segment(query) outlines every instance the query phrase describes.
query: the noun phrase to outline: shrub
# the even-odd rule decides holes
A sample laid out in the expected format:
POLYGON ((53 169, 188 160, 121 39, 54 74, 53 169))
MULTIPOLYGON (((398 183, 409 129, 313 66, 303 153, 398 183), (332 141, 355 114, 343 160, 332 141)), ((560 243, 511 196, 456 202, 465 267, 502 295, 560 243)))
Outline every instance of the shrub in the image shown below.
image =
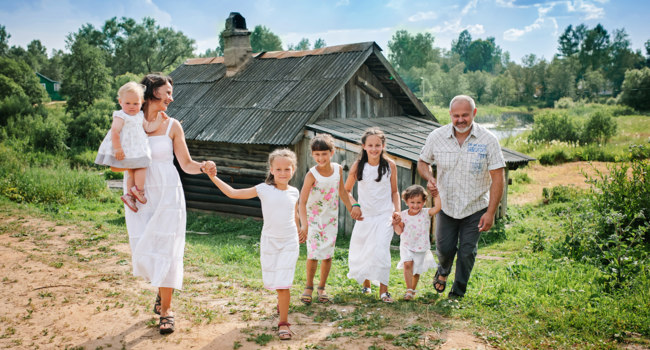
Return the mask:
POLYGON ((554 149, 547 152, 542 153, 538 158, 540 164, 545 165, 552 165, 561 164, 572 160, 572 157, 569 152, 563 149, 554 149))
POLYGON ((580 141, 582 144, 595 143, 593 142, 604 144, 608 142, 611 137, 615 135, 617 128, 617 124, 610 113, 601 110, 596 112, 590 116, 583 128, 580 137, 580 141))
POLYGON ((583 192, 572 186, 567 186, 561 185, 550 188, 543 188, 542 193, 544 200, 544 204, 555 203, 564 203, 574 201, 578 199, 583 192))
POLYGON ((534 121, 533 128, 528 140, 533 141, 551 141, 555 140, 567 142, 578 142, 580 133, 579 127, 574 120, 570 119, 566 112, 545 112, 535 116, 534 121))
POLYGON ((569 97, 563 97, 558 100, 554 102, 554 108, 557 109, 568 109, 573 107, 574 105, 573 99, 569 97))
POLYGON ((76 147, 89 147, 93 148, 98 147, 104 138, 111 125, 112 119, 112 112, 116 106, 112 100, 98 100, 91 106, 73 117, 73 120, 69 123, 68 128, 70 136, 70 145, 76 147))
POLYGON ((625 72, 625 78, 622 85, 622 90, 619 98, 622 104, 629 106, 635 109, 645 111, 650 110, 650 68, 645 67, 642 69, 632 69, 625 72))

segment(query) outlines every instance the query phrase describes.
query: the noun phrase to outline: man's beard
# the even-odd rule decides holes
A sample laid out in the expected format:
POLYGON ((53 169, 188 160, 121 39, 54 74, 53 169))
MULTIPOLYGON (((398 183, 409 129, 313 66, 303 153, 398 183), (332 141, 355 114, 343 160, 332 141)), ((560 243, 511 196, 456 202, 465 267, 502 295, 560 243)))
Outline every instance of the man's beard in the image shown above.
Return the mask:
POLYGON ((469 131, 473 124, 473 122, 472 121, 466 128, 462 129, 458 127, 455 125, 453 126, 456 132, 460 133, 462 134, 467 132, 468 131, 469 131))

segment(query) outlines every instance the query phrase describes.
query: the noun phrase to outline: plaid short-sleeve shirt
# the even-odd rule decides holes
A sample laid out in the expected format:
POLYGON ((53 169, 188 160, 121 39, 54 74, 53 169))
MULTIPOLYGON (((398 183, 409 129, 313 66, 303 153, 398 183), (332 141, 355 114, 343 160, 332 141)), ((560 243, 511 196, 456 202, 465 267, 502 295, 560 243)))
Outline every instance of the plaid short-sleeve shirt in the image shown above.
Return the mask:
POLYGON ((443 211, 448 215, 457 219, 462 219, 487 207, 489 203, 489 191, 491 184, 491 179, 489 171, 505 167, 505 161, 497 138, 488 130, 474 122, 470 134, 460 147, 454 134, 452 124, 448 124, 433 131, 429 134, 420 154, 420 159, 430 164, 435 164, 437 169, 437 183, 443 211))

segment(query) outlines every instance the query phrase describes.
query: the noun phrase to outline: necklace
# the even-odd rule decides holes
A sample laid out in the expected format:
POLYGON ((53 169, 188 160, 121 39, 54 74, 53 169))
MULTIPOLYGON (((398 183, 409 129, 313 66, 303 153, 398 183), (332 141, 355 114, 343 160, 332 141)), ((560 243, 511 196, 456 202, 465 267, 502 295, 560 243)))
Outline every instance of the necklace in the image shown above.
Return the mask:
POLYGON ((157 112, 156 117, 153 121, 149 121, 145 118, 144 122, 144 126, 143 126, 146 133, 149 134, 153 133, 159 128, 160 124, 161 123, 157 123, 160 118, 158 113, 157 112), (156 125, 153 128, 152 125, 156 125))

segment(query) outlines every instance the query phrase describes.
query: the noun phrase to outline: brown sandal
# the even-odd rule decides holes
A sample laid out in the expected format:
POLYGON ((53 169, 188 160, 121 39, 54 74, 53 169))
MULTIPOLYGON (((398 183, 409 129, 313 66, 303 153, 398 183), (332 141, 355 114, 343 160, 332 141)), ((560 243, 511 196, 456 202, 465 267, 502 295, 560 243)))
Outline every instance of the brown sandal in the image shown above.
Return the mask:
POLYGON ((303 304, 308 305, 309 305, 313 302, 312 301, 313 286, 306 286, 305 288, 305 292, 300 296, 300 300, 303 304), (308 294, 307 295, 307 290, 312 291, 308 294))
POLYGON ((153 308, 153 312, 158 315, 160 315, 161 305, 161 298, 160 294, 158 294, 153 308))
POLYGON ((329 297, 325 292, 325 287, 320 287, 320 286, 316 288, 318 289, 317 290, 323 293, 318 293, 318 301, 321 303, 331 303, 331 301, 329 297))
POLYGON ((290 328, 291 324, 287 322, 279 322, 278 325, 278 337, 282 340, 290 340, 292 337, 292 332, 290 328), (281 326, 285 326, 289 329, 287 330, 281 330, 280 328, 281 326))
POLYGON ((168 316, 161 317, 160 316, 159 329, 160 334, 169 334, 174 332, 175 328, 174 318, 173 314, 168 316), (169 327, 161 328, 164 326, 166 326, 169 325, 169 327))

